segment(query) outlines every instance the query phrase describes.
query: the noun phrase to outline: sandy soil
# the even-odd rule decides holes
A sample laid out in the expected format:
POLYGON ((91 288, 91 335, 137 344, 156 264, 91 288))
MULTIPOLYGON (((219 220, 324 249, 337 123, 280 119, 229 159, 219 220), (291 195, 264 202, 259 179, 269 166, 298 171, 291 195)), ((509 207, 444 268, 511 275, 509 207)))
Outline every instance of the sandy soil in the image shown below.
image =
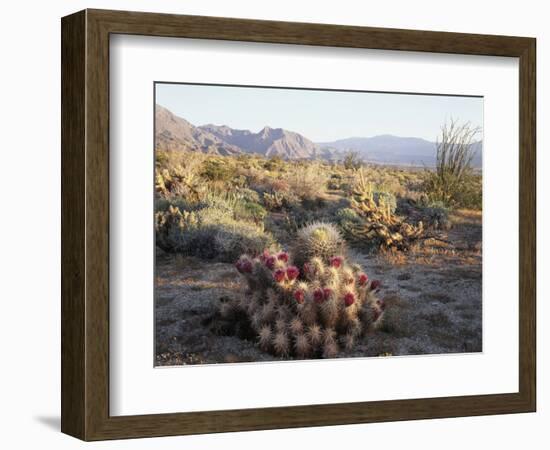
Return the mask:
MULTIPOLYGON (((380 294, 387 304, 384 327, 364 337, 351 352, 341 352, 339 357, 375 356, 475 352, 482 351, 482 303, 481 294, 482 272, 481 239, 481 216, 480 212, 460 211, 452 217, 454 227, 439 236, 449 243, 430 241, 416 247, 411 253, 373 257, 350 250, 350 256, 362 265, 371 278, 383 280, 383 287, 380 294)), ((232 264, 202 261, 198 259, 160 253, 157 257, 155 322, 156 344, 156 360, 158 365, 173 365, 274 360, 278 358, 261 351, 253 340, 242 339, 236 336, 223 336, 216 333, 215 315, 221 298, 235 296, 239 289, 240 277, 232 264)))

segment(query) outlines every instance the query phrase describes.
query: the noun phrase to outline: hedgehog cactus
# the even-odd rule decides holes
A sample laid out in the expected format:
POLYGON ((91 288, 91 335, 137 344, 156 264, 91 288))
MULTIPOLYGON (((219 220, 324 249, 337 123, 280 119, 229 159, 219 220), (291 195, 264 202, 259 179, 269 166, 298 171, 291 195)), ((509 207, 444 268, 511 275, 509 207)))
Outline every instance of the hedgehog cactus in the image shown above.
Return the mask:
POLYGON ((345 254, 345 240, 335 226, 331 224, 322 222, 315 222, 298 230, 295 243, 293 250, 294 259, 294 263, 300 267, 309 260, 315 257, 319 258, 322 263, 327 264, 329 258, 339 255, 345 254))
POLYGON ((300 358, 317 357, 335 357, 341 349, 351 350, 367 331, 380 325, 385 307, 384 303, 375 296, 381 284, 378 280, 371 281, 358 265, 350 264, 342 254, 329 254, 327 248, 343 251, 342 243, 329 226, 318 234, 310 227, 300 233, 302 241, 296 244, 309 258, 297 258, 295 254, 285 252, 272 255, 266 252, 258 257, 242 256, 235 266, 247 282, 241 297, 230 304, 223 303, 220 312, 224 320, 246 320, 257 337, 258 344, 262 350, 281 356, 293 355, 300 358), (321 235, 328 241, 319 246, 316 239, 321 235), (309 240, 308 235, 317 235, 315 239, 309 240), (307 248, 307 241, 313 246, 307 248))

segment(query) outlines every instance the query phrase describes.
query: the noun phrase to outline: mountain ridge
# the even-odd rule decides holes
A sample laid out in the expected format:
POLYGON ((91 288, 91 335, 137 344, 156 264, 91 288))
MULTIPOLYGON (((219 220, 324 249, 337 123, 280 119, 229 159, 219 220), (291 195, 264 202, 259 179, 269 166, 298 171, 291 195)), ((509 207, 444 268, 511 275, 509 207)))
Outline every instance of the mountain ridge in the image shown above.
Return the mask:
MULTIPOLYGON (((156 105, 155 118, 155 146, 161 150, 196 151, 224 156, 244 154, 257 154, 267 157, 277 156, 287 160, 300 159, 312 159, 341 160, 348 151, 356 151, 362 160, 375 163, 426 166, 435 165, 436 144, 423 138, 413 137, 403 137, 386 134, 369 137, 351 137, 328 142, 315 143, 299 133, 281 128, 274 128, 266 125, 256 133, 249 130, 235 129, 225 125, 208 124, 196 126, 160 105, 156 105)), ((474 166, 481 167, 482 141, 474 142, 476 153, 473 162, 474 166)))

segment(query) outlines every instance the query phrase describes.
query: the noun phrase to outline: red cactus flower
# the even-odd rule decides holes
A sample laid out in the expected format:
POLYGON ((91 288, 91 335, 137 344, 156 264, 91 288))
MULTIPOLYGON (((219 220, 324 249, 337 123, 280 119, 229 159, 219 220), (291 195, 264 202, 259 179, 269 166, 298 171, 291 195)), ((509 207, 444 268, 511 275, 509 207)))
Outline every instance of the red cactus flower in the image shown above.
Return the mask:
POLYGON ((272 255, 271 255, 266 258, 265 263, 266 267, 270 268, 268 269, 273 269, 275 265, 276 261, 276 257, 272 255))
POLYGON ((325 300, 328 300, 332 294, 333 292, 334 291, 330 288, 324 288, 323 291, 323 295, 325 300))
POLYGON ((261 255, 260 254, 259 258, 262 263, 266 263, 265 262, 270 255, 268 250, 266 248, 261 255))
POLYGON ((235 264, 235 266, 240 273, 251 273, 253 268, 252 262, 250 260, 246 259, 239 259, 235 264))
POLYGON ((323 289, 319 288, 316 288, 313 294, 313 298, 316 303, 321 304, 325 299, 325 297, 323 289))
POLYGON ((358 281, 360 286, 362 286, 366 285, 369 279, 367 275, 364 273, 360 273, 358 281))
POLYGON ((381 281, 379 280, 373 280, 371 283, 370 288, 371 290, 375 290, 379 289, 381 285, 381 281))
POLYGON ((288 262, 289 258, 289 257, 288 253, 284 252, 280 252, 277 256, 277 259, 286 263, 288 262))
POLYGON ((301 304, 303 303, 305 299, 305 295, 303 291, 304 290, 298 290, 294 291, 293 295, 297 303, 301 304))
POLYGON ((243 260, 240 266, 241 268, 241 272, 244 273, 251 273, 253 268, 252 262, 249 260, 243 260))
POLYGON ((286 272, 284 270, 280 269, 279 269, 274 272, 273 276, 276 282, 280 283, 284 280, 286 276, 286 272))
POLYGON ((330 266, 336 268, 340 268, 343 262, 343 258, 340 256, 335 256, 331 258, 330 259, 330 266))
POLYGON ((351 292, 349 292, 345 294, 344 299, 345 306, 348 307, 354 304, 355 300, 355 295, 351 292))
POLYGON ((299 277, 300 272, 298 268, 294 266, 291 266, 287 268, 286 272, 286 276, 287 276, 289 280, 294 280, 299 277))

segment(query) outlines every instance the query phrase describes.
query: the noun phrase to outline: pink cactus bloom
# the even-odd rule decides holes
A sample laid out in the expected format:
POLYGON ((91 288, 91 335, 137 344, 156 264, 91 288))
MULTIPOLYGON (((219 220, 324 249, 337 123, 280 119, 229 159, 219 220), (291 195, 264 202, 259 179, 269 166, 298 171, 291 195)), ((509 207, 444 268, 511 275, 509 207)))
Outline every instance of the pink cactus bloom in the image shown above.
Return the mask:
POLYGON ((375 290, 379 289, 381 285, 382 284, 380 280, 374 280, 371 282, 370 289, 374 291, 375 290))
POLYGON ((343 258, 340 256, 336 256, 331 258, 330 259, 330 266, 335 268, 339 268, 341 267, 343 262, 343 258))
POLYGON ((365 273, 361 273, 359 277, 358 282, 360 286, 365 286, 367 283, 369 279, 367 275, 365 273))
POLYGON ((276 261, 277 260, 275 256, 271 255, 266 258, 265 263, 266 267, 267 267, 272 270, 274 268, 276 261))
POLYGON ((289 258, 289 257, 288 253, 284 252, 280 252, 277 256, 277 259, 286 263, 288 262, 289 258))
POLYGON ((344 299, 345 306, 348 307, 354 304, 355 302, 355 295, 351 292, 349 292, 345 294, 344 299))
POLYGON ((243 271, 246 273, 251 273, 253 269, 253 265, 251 261, 249 260, 248 260, 244 263, 243 267, 243 271))
POLYGON ((313 297, 313 298, 316 303, 320 304, 324 302, 325 298, 325 297, 323 289, 318 288, 314 290, 313 297))
POLYGON ((280 269, 279 269, 274 272, 273 276, 276 282, 280 283, 284 281, 286 276, 286 272, 284 270, 280 269))
POLYGON ((246 259, 242 258, 236 262, 235 266, 240 273, 251 273, 253 268, 252 262, 248 259, 246 259))
POLYGON ((265 263, 267 259, 270 255, 268 250, 264 250, 262 254, 259 256, 259 260, 263 263, 265 263))
POLYGON ((333 290, 330 288, 324 288, 323 291, 323 295, 325 300, 328 300, 333 293, 333 290))
POLYGON ((293 280, 297 279, 300 273, 299 269, 298 268, 294 266, 291 266, 287 268, 286 272, 286 276, 287 276, 289 280, 293 280))
POLYGON ((294 291, 293 295, 297 303, 301 304, 303 303, 305 299, 305 295, 303 291, 301 290, 298 290, 294 291))
POLYGON ((305 274, 309 274, 310 272, 311 267, 310 266, 308 263, 304 263, 303 268, 303 270, 305 274))

